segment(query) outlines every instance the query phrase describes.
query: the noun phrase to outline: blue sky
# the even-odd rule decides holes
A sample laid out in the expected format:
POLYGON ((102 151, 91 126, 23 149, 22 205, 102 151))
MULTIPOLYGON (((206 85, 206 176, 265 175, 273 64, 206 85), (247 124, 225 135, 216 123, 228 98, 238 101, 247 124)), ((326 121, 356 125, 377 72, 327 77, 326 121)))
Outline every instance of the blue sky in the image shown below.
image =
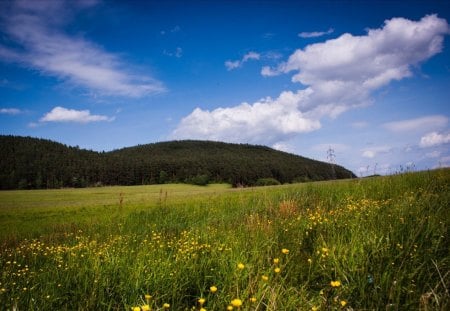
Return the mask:
POLYGON ((190 1, 188 5, 183 1, 43 1, 0 1, 0 133, 44 138, 99 151, 174 139, 200 139, 263 145, 320 160, 326 160, 328 148, 334 149, 335 161, 359 175, 394 173, 402 168, 427 169, 450 165, 450 40, 450 5, 448 1, 190 1))

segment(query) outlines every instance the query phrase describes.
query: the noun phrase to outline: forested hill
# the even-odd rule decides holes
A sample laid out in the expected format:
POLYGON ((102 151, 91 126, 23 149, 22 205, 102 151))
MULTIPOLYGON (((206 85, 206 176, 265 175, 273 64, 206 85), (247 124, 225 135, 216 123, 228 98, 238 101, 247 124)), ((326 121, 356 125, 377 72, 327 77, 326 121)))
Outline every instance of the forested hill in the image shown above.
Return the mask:
POLYGON ((0 136, 0 189, 29 189, 71 187, 82 187, 100 185, 137 185, 175 182, 201 184, 212 182, 226 182, 235 185, 251 186, 258 184, 281 182, 279 183, 349 178, 356 177, 352 172, 340 166, 313 160, 261 146, 204 141, 177 141, 157 143, 126 148, 109 152, 100 152, 90 151, 64 145, 53 141, 29 137, 7 136, 0 136))

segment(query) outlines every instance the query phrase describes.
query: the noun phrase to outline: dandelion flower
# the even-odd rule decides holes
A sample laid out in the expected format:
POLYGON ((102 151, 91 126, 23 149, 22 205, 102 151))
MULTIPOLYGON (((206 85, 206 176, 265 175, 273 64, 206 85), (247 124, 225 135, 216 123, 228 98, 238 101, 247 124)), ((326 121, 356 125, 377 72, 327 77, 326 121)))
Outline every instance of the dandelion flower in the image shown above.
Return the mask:
POLYGON ((227 310, 229 311, 233 310, 233 306, 229 305, 228 307, 227 305, 227 310))
POLYGON ((201 306, 205 303, 206 299, 204 298, 200 298, 199 297, 198 302, 200 305, 201 306))
POLYGON ((276 273, 280 273, 281 271, 281 269, 277 267, 277 268, 274 269, 275 274, 276 273))
POLYGON ((289 254, 289 249, 283 248, 281 251, 282 253, 286 255, 289 254))
POLYGON ((311 311, 317 311, 320 309, 318 307, 314 306, 311 308, 311 311))
POLYGON ((164 303, 163 306, 164 309, 169 309, 170 308, 170 304, 168 303, 164 303))
POLYGON ((144 305, 141 307, 142 311, 150 311, 151 309, 149 305, 147 304, 145 305, 144 305))
POLYGON ((134 307, 131 309, 134 311, 141 311, 141 308, 138 306, 134 307))
POLYGON ((231 304, 233 307, 237 307, 238 308, 242 306, 242 300, 237 298, 235 300, 234 298, 231 302, 231 304))
POLYGON ((219 289, 215 286, 211 286, 210 289, 211 293, 214 293, 219 289))
POLYGON ((246 266, 242 263, 240 263, 237 265, 238 269, 243 270, 245 267, 246 266))
POLYGON ((348 303, 344 300, 341 300, 340 303, 342 307, 346 307, 344 306, 348 303))
POLYGON ((206 311, 206 309, 202 307, 202 308, 199 309, 199 311, 206 311))
POLYGON ((250 300, 250 302, 254 303, 258 300, 254 297, 251 297, 250 300))
POLYGON ((268 276, 264 275, 261 277, 263 281, 268 281, 269 280, 268 276))
POLYGON ((145 300, 149 301, 152 297, 150 294, 145 294, 145 300))
POLYGON ((338 281, 331 281, 330 284, 332 287, 337 287, 341 286, 341 282, 337 280, 338 281))
POLYGON ((279 262, 279 258, 274 258, 273 261, 274 264, 278 264, 279 262))

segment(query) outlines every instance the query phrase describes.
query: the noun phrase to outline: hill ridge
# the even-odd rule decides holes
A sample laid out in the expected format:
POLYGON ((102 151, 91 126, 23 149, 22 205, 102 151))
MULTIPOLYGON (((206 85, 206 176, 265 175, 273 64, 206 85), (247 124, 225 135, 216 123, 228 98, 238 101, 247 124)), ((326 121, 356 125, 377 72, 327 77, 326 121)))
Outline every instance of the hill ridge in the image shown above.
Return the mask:
POLYGON ((352 172, 338 165, 333 165, 294 154, 276 150, 263 145, 241 144, 214 141, 192 140, 180 140, 159 142, 126 147, 106 152, 93 151, 67 145, 47 139, 7 135, 0 135, 0 189, 28 189, 93 186, 98 185, 135 185, 165 183, 169 182, 203 184, 211 182, 226 182, 235 185, 254 186, 260 179, 272 179, 282 183, 349 178, 356 177, 352 172))

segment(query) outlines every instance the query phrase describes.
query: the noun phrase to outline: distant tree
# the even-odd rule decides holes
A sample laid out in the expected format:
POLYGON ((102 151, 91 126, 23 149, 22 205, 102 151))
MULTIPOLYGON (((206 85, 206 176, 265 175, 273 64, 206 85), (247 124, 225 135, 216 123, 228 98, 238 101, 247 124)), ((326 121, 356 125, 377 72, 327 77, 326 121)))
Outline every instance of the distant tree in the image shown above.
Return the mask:
POLYGON ((256 181, 255 186, 265 186, 276 185, 280 185, 280 182, 277 180, 273 178, 261 178, 256 181))
POLYGON ((162 170, 162 171, 159 172, 159 177, 158 182, 159 184, 163 184, 167 182, 168 180, 168 176, 167 172, 166 172, 162 170))

